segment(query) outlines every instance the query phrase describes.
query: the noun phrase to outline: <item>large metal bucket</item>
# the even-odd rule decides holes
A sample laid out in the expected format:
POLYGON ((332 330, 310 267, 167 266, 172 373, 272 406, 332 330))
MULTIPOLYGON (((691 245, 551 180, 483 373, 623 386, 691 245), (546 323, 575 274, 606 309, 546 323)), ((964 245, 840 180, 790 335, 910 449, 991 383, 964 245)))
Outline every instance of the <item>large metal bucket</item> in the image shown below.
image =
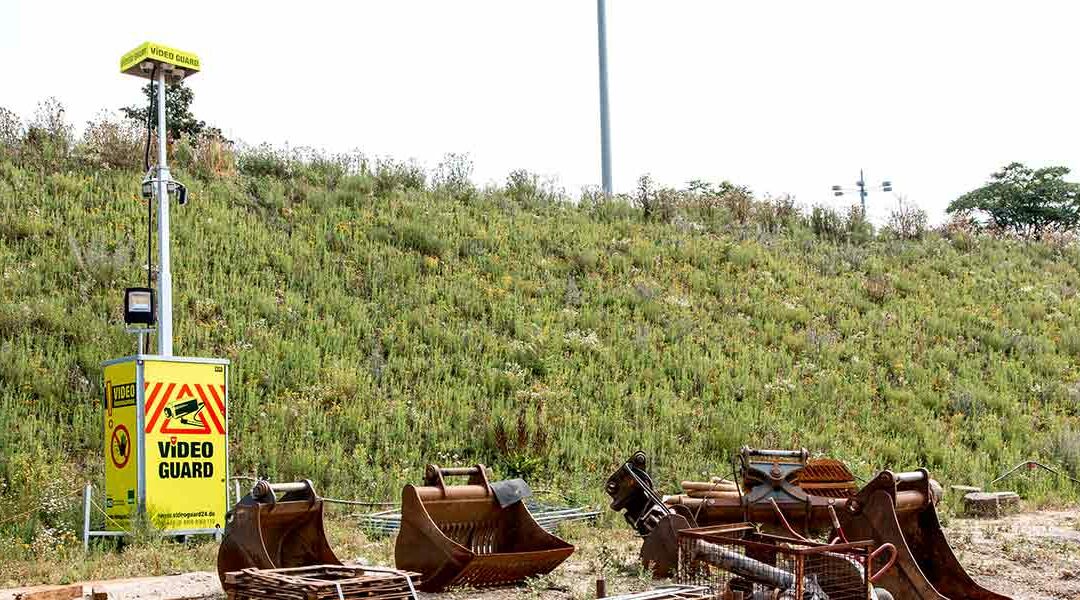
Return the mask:
POLYGON ((217 566, 219 576, 224 584, 226 573, 247 568, 272 569, 324 565, 341 565, 327 541, 323 525, 323 502, 316 494, 310 481, 274 484, 260 480, 250 494, 244 497, 227 516, 224 536, 218 553, 217 566))
POLYGON ((422 573, 420 590, 439 591, 451 586, 481 587, 517 583, 527 578, 546 574, 554 569, 574 552, 573 546, 542 529, 533 518, 522 501, 502 507, 494 495, 484 466, 441 469, 435 465, 428 465, 423 486, 405 485, 402 494, 402 519, 395 550, 396 568, 422 573), (450 476, 468 476, 467 485, 447 486, 443 479, 450 476))
POLYGON ((885 470, 872 480, 838 512, 844 532, 851 539, 871 539, 880 544, 892 543, 897 551, 896 565, 882 576, 877 584, 891 591, 896 600, 1009 600, 1009 598, 981 587, 970 577, 955 556, 942 531, 936 510, 936 494, 926 469, 901 474, 885 470))

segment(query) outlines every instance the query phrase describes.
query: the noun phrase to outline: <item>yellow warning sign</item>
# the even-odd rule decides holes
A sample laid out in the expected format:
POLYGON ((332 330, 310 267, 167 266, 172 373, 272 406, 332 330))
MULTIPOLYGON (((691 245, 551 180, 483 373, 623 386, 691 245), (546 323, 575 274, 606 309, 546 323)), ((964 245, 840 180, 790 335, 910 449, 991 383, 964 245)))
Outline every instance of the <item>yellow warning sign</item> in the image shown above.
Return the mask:
POLYGON ((137 510, 138 494, 138 460, 136 396, 136 365, 132 362, 107 365, 104 370, 103 401, 105 415, 104 424, 104 446, 107 455, 106 462, 105 511, 108 517, 104 522, 107 531, 121 531, 129 529, 128 523, 137 510))
POLYGON ((140 64, 148 61, 160 64, 167 64, 182 69, 188 74, 200 71, 201 64, 198 56, 193 53, 187 52, 152 42, 145 42, 136 48, 123 55, 120 61, 120 71, 127 74, 145 77, 149 77, 150 73, 141 71, 140 64))
POLYGON ((146 454, 146 497, 147 511, 155 525, 164 530, 177 531, 224 527, 224 514, 226 509, 227 411, 225 365, 146 360, 144 366, 144 430, 146 454))

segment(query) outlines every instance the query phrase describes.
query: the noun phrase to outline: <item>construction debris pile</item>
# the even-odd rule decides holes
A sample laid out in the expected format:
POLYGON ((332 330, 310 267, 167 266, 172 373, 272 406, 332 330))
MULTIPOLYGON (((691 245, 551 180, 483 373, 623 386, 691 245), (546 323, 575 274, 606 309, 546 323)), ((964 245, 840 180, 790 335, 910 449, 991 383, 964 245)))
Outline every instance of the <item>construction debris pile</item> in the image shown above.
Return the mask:
POLYGON ((305 567, 282 569, 262 569, 250 568, 235 572, 228 573, 222 582, 228 600, 392 600, 417 598, 414 583, 419 574, 410 572, 359 566, 347 566, 318 565, 305 567))
MULTIPOLYGON (((605 490, 612 499, 611 509, 623 512, 626 521, 643 537, 641 560, 658 578, 675 575, 682 581, 695 582, 701 561, 680 564, 680 539, 708 532, 710 526, 747 523, 768 532, 783 534, 806 545, 825 531, 824 541, 830 545, 868 542, 873 549, 861 564, 866 581, 861 598, 913 600, 1009 600, 978 585, 963 569, 944 536, 935 508, 943 492, 925 470, 901 473, 883 471, 861 489, 857 489, 850 471, 841 462, 827 459, 810 460, 808 450, 757 450, 745 447, 739 452, 741 481, 683 482, 683 494, 663 497, 653 486, 644 453, 637 452, 608 479, 605 490), (884 560, 884 567, 869 575, 872 559, 884 560)), ((785 598, 824 600, 830 596, 803 585, 799 597, 787 592, 777 579, 771 590, 785 598)), ((730 574, 735 563, 729 553, 714 553, 714 567, 730 574)), ((754 559, 765 566, 777 567, 776 550, 754 559)))
MULTIPOLYGON (((628 524, 643 538, 641 561, 657 577, 674 577, 681 586, 654 590, 625 598, 716 598, 734 600, 1010 600, 976 584, 958 562, 941 529, 936 510, 943 491, 925 470, 899 473, 884 470, 860 489, 844 463, 826 458, 811 459, 807 450, 758 450, 745 447, 739 452, 739 472, 734 480, 682 481, 678 495, 663 495, 655 489, 643 452, 634 453, 605 483, 612 509, 622 512, 628 524)), ((428 465, 421 485, 404 485, 401 509, 363 516, 360 526, 383 533, 397 532, 394 569, 343 566, 330 548, 323 529, 323 502, 309 481, 279 484, 260 481, 229 515, 218 559, 218 573, 231 598, 348 598, 346 591, 367 598, 405 598, 417 591, 438 592, 453 587, 483 587, 513 584, 552 572, 576 550, 552 532, 556 523, 597 518, 594 510, 546 507, 530 500, 531 488, 521 479, 492 482, 485 466, 444 468, 428 465), (464 478, 463 482, 448 484, 450 478, 464 478)))

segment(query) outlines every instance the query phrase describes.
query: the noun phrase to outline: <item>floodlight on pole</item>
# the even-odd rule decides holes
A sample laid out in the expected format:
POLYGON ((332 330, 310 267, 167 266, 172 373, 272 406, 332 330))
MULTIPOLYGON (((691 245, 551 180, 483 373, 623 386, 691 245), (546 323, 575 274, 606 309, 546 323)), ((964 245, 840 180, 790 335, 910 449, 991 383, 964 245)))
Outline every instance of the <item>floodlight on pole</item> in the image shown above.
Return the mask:
MULTIPOLYGON (((843 196, 846 192, 858 193, 860 198, 860 205, 864 215, 866 214, 866 199, 871 190, 869 185, 867 186, 863 170, 861 168, 859 178, 855 183, 855 188, 848 188, 838 185, 833 185, 831 189, 835 197, 843 196)), ((880 186, 880 190, 884 192, 891 192, 893 188, 891 180, 884 180, 880 186)))

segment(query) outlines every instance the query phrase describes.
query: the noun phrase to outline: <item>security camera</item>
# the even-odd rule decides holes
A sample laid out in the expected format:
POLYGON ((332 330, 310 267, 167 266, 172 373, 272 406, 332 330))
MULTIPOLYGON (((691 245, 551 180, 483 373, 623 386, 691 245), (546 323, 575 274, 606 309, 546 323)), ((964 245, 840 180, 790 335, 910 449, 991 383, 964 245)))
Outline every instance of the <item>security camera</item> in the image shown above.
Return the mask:
POLYGON ((185 400, 176 400, 172 402, 164 408, 164 412, 167 418, 172 419, 177 419, 182 423, 186 425, 196 425, 201 424, 195 420, 199 413, 204 407, 204 403, 194 398, 190 398, 185 400))

